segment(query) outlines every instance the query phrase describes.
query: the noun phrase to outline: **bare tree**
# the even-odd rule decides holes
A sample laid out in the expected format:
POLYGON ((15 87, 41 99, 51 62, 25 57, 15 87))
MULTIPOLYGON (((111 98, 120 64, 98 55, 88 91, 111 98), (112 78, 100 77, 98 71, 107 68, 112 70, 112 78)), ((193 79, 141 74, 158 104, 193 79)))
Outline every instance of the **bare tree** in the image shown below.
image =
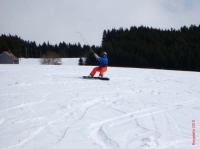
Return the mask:
POLYGON ((62 63, 62 61, 60 57, 57 53, 53 52, 48 52, 45 56, 44 55, 42 59, 40 59, 40 64, 43 65, 61 65, 62 63))

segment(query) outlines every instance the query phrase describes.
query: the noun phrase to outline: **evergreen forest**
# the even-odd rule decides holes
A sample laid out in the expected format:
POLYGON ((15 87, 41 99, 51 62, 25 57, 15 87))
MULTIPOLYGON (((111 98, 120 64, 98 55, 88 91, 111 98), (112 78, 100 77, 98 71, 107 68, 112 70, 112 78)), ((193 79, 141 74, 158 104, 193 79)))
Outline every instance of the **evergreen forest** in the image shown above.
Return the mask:
POLYGON ((26 41, 17 36, 7 35, 0 35, 0 53, 6 50, 11 50, 12 53, 18 57, 31 58, 39 58, 49 55, 47 54, 53 52, 57 54, 62 58, 82 57, 86 57, 85 65, 98 65, 98 63, 95 59, 92 52, 90 52, 90 48, 98 54, 101 55, 102 50, 108 53, 109 62, 109 66, 128 67, 149 68, 162 69, 179 70, 196 71, 200 71, 200 26, 192 25, 189 27, 184 26, 177 30, 172 28, 167 30, 146 27, 142 26, 138 27, 133 26, 128 29, 119 28, 119 29, 104 30, 102 33, 102 43, 100 47, 94 45, 92 46, 87 45, 73 44, 62 42, 57 45, 53 45, 44 42, 42 45, 38 45, 33 41, 26 41))

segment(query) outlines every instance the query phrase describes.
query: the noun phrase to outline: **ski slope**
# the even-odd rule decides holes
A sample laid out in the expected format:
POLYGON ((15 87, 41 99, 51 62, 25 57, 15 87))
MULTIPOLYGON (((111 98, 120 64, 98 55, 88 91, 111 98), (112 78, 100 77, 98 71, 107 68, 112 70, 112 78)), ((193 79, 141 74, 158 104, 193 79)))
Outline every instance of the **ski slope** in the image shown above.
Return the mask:
POLYGON ((78 59, 68 59, 60 66, 49 66, 39 65, 38 60, 32 59, 21 59, 20 65, 0 65, 0 149, 200 149, 200 72, 168 71, 164 70, 125 68, 109 67, 105 74, 111 81, 91 80, 82 79, 81 76, 89 74, 93 67, 91 66, 78 66, 78 59))

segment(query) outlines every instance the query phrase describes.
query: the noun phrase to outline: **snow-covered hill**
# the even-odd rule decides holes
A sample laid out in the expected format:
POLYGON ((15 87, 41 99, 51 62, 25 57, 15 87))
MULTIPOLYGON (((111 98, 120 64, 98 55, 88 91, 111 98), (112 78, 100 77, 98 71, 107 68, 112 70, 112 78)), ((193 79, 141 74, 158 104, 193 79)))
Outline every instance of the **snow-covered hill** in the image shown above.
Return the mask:
POLYGON ((78 66, 78 59, 72 59, 73 62, 66 63, 60 66, 49 66, 39 65, 38 60, 30 59, 22 59, 20 65, 0 65, 0 149, 196 149, 200 147, 200 73, 196 72, 171 71, 161 70, 146 69, 124 68, 110 67, 104 76, 110 77, 110 81, 92 80, 85 80, 80 77, 89 74, 93 67, 91 66, 78 66), (195 146, 191 144, 195 142, 195 146))

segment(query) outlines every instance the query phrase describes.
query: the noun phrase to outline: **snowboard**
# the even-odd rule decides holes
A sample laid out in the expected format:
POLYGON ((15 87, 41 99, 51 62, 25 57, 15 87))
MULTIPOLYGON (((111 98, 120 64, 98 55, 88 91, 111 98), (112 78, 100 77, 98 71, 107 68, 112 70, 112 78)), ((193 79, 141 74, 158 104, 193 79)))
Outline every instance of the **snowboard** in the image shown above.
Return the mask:
POLYGON ((84 80, 85 79, 93 79, 104 80, 108 80, 106 81, 111 80, 109 78, 105 77, 94 77, 86 76, 82 76, 84 80))

